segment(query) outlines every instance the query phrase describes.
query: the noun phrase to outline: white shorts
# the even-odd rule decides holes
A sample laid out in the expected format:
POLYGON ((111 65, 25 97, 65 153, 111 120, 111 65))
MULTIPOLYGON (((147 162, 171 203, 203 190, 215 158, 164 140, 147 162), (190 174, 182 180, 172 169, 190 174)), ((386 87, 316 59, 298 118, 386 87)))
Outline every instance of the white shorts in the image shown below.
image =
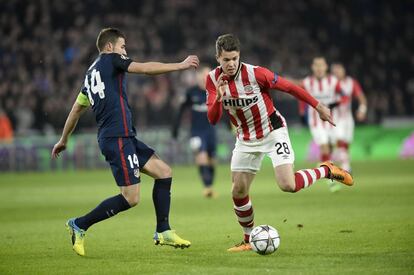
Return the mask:
POLYGON ((353 139, 355 122, 352 116, 352 114, 338 118, 336 122, 335 132, 336 139, 339 140, 344 141, 348 143, 351 143, 353 139))
POLYGON ((231 171, 255 173, 260 169, 263 158, 266 154, 270 158, 274 167, 285 164, 294 164, 294 152, 290 140, 287 127, 282 127, 273 131, 265 137, 259 140, 251 141, 244 141, 237 139, 233 152, 231 162, 231 171))
POLYGON ((319 122, 317 126, 310 126, 310 131, 314 141, 317 145, 330 144, 335 144, 336 142, 336 132, 335 127, 331 126, 328 122, 319 122))

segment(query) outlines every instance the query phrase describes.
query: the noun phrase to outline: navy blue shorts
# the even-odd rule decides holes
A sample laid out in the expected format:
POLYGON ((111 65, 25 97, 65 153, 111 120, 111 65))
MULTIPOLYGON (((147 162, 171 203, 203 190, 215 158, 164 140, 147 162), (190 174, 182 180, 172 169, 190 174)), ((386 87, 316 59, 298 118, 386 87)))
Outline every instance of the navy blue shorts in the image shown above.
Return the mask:
POLYGON ((113 175, 118 186, 126 186, 139 183, 140 181, 140 171, 145 165, 155 151, 145 144, 134 137, 110 137, 99 139, 99 146, 103 155, 105 156, 105 159, 110 165, 113 175))
POLYGON ((215 131, 205 131, 195 132, 195 131, 191 133, 190 144, 192 150, 197 153, 200 152, 207 152, 210 157, 214 157, 216 153, 217 142, 216 139, 216 135, 215 131))

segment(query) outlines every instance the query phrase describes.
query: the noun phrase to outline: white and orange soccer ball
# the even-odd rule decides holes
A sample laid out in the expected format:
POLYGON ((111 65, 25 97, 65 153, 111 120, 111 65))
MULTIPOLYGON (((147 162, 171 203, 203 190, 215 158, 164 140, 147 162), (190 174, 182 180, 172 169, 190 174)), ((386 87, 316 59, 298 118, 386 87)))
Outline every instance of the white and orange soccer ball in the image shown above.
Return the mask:
POLYGON ((278 248, 280 244, 280 237, 278 231, 273 227, 269 225, 261 225, 254 227, 251 233, 249 239, 252 249, 256 252, 261 255, 266 255, 274 253, 278 248))

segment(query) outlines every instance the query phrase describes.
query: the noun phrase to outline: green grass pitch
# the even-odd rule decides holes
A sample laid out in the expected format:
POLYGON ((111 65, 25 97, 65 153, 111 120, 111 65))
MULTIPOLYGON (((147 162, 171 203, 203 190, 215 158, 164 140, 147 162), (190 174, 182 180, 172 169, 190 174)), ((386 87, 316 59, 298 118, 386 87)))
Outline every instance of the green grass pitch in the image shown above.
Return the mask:
MULTIPOLYGON (((0 274, 267 274, 414 274, 414 161, 354 162, 355 187, 343 187, 339 193, 330 193, 325 182, 318 182, 312 187, 295 194, 283 193, 276 187, 271 166, 265 164, 255 180, 251 191, 256 225, 269 224, 277 228, 281 236, 281 245, 276 253, 266 256, 261 256, 253 252, 230 254, 226 249, 241 240, 241 231, 233 213, 230 192, 230 175, 228 165, 218 167, 216 185, 220 197, 210 200, 202 197, 202 187, 195 167, 174 167, 174 179, 170 222, 180 235, 192 241, 192 247, 186 250, 155 246, 152 241, 155 219, 151 196, 152 182, 148 177, 143 177, 141 202, 138 206, 90 228, 86 237, 86 257, 79 257, 72 251, 68 233, 63 225, 67 219, 87 212, 102 200, 117 193, 117 189, 109 170, 47 173, 0 174, 0 274)), ((307 164, 301 163, 296 168, 302 168, 307 164)))

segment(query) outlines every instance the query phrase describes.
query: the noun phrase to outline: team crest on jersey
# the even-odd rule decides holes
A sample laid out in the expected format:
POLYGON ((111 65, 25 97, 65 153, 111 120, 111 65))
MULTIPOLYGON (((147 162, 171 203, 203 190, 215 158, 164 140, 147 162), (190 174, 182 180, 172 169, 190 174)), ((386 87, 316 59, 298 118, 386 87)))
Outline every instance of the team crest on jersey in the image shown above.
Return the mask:
POLYGON ((253 92, 253 87, 250 85, 246 85, 245 87, 244 85, 244 90, 247 95, 254 93, 253 92))
POLYGON ((140 175, 139 168, 135 169, 134 170, 134 176, 137 178, 139 178, 140 175))

